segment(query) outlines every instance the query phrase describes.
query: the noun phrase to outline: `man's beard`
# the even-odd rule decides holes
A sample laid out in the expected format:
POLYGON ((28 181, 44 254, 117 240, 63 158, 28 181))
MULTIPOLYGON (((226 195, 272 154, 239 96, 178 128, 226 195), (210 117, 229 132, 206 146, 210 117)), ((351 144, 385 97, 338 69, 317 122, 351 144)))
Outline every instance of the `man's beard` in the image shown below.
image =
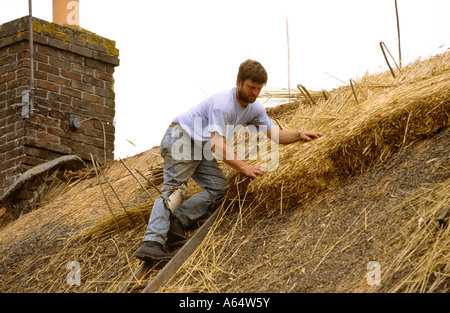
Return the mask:
POLYGON ((253 97, 253 100, 251 100, 249 96, 248 98, 241 89, 238 89, 238 96, 240 100, 246 103, 252 103, 256 101, 256 97, 251 96, 252 99, 253 97))

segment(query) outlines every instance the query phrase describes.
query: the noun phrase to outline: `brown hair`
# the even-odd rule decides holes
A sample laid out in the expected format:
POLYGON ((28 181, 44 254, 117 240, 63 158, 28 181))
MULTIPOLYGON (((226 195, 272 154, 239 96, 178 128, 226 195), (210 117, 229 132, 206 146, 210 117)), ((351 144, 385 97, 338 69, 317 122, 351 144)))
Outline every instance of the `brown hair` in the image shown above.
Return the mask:
POLYGON ((237 77, 242 80, 243 83, 246 79, 251 79, 253 82, 261 84, 266 84, 268 79, 268 76, 266 71, 262 65, 259 62, 252 60, 249 59, 240 64, 239 71, 237 77))

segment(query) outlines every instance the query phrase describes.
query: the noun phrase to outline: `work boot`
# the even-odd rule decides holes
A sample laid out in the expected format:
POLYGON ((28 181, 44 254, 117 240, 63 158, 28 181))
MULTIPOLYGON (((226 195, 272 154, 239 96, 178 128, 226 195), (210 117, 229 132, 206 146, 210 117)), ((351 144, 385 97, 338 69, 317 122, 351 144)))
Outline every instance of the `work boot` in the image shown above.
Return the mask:
POLYGON ((172 215, 170 221, 170 226, 169 231, 167 237, 169 243, 184 241, 188 240, 190 238, 185 234, 184 229, 184 227, 180 220, 174 215, 172 215))
POLYGON ((169 254, 164 251, 163 246, 163 245, 157 242, 153 241, 144 241, 143 243, 138 250, 136 254, 137 258, 143 261, 152 261, 169 260, 174 257, 173 256, 172 254, 169 254))

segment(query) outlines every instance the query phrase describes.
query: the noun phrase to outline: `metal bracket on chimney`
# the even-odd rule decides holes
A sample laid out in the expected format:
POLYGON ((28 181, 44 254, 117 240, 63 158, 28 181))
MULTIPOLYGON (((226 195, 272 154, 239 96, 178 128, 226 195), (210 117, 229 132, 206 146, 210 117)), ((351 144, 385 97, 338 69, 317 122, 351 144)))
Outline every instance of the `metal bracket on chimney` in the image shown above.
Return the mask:
POLYGON ((29 90, 23 90, 22 93, 22 102, 11 105, 11 108, 20 107, 22 107, 22 118, 30 118, 30 103, 31 91, 29 90))

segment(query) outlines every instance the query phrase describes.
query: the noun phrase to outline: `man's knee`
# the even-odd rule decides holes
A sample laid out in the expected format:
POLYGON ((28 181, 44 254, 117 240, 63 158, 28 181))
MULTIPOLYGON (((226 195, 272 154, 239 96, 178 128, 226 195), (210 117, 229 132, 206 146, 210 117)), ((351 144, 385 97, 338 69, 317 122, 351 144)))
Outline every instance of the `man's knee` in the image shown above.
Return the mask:
POLYGON ((222 189, 213 189, 207 188, 206 190, 208 193, 210 197, 212 204, 214 204, 221 201, 225 197, 227 190, 226 186, 222 189))
POLYGON ((172 190, 172 191, 169 196, 162 195, 165 204, 168 209, 173 213, 174 213, 177 208, 183 203, 188 191, 188 188, 186 184, 181 184, 183 185, 170 187, 169 188, 165 190, 172 190))

